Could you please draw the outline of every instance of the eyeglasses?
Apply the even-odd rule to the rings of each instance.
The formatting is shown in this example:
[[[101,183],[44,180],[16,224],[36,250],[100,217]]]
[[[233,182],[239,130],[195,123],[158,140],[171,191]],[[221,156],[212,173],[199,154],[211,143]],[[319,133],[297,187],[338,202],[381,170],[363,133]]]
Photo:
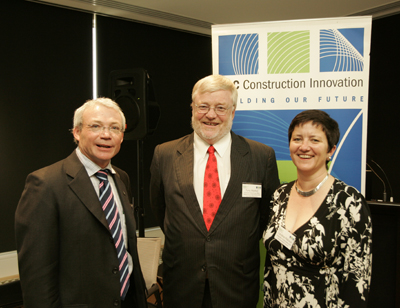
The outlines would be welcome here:
[[[97,133],[101,133],[106,129],[108,130],[110,134],[119,135],[122,131],[122,130],[119,126],[115,125],[108,127],[102,126],[98,124],[87,124],[87,126],[92,132]]]
[[[196,109],[198,113],[202,114],[206,114],[211,110],[209,109],[214,109],[214,112],[218,115],[226,115],[227,110],[233,107],[233,106],[226,108],[224,106],[218,105],[220,106],[210,107],[209,105],[203,104],[199,105],[195,104]]]

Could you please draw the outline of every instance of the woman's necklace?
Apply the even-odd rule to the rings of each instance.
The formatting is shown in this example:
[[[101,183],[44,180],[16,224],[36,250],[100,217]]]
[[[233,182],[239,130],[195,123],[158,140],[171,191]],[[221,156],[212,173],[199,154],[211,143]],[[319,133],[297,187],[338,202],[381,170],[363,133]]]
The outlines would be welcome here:
[[[302,196],[307,197],[311,196],[317,192],[322,186],[328,178],[329,176],[329,174],[327,174],[325,178],[313,189],[309,191],[303,191],[299,189],[298,190],[297,183],[297,179],[295,183],[295,188],[298,194],[300,194]]]

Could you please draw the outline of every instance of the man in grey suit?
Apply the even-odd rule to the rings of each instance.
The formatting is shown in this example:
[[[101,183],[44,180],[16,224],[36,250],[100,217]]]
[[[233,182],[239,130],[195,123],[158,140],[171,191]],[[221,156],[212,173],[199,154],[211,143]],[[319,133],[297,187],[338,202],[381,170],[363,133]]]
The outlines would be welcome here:
[[[129,178],[125,172],[111,165],[111,160],[119,151],[123,139],[125,124],[125,118],[120,108],[113,100],[101,98],[87,102],[75,111],[73,134],[78,147],[69,157],[52,165],[36,171],[28,175],[25,187],[18,205],[15,217],[16,236],[20,278],[23,294],[24,308],[33,308],[89,307],[96,308],[121,307],[146,308],[145,286],[138,258],[135,221],[130,203],[131,198]],[[106,215],[109,208],[113,218],[110,224]],[[102,186],[106,187],[106,193],[100,194]],[[103,179],[97,178],[99,170],[103,175]],[[106,197],[100,201],[99,194]]]
[[[269,214],[269,205],[272,194],[279,184],[277,168],[274,150],[266,145],[239,136],[231,131],[237,100],[237,89],[230,79],[219,75],[211,75],[197,82],[192,91],[192,121],[193,133],[177,140],[158,145],[155,150],[151,168],[150,198],[152,210],[165,236],[165,244],[163,254],[164,308],[179,308],[222,307],[236,308],[256,307],[260,290],[259,277],[259,242]],[[207,152],[211,144],[214,148],[218,172],[216,186],[219,194],[213,202],[208,202],[208,181],[205,172],[208,159],[212,154]]]

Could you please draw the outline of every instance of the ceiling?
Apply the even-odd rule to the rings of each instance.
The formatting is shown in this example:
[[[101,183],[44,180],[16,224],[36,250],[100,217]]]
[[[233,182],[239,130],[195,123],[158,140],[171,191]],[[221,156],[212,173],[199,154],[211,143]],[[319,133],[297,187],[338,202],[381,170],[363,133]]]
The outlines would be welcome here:
[[[372,15],[374,19],[400,13],[400,1],[386,0],[26,0],[28,1],[59,6],[77,10],[125,19],[205,35],[211,35],[211,26],[219,24],[258,22],[285,20],[353,16]]]

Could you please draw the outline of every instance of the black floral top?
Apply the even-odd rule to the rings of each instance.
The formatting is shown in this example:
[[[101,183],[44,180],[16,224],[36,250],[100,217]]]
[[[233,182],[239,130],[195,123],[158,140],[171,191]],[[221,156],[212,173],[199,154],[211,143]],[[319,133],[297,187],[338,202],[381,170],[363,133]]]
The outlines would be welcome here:
[[[344,308],[367,307],[367,300],[371,277],[372,253],[372,226],[369,208],[363,196],[353,187],[347,185],[336,178],[327,196],[312,218],[295,232],[295,240],[290,250],[281,244],[275,237],[279,226],[285,227],[286,208],[293,182],[281,185],[274,193],[271,212],[269,222],[263,236],[264,244],[267,250],[264,278],[264,307],[271,307]]]

